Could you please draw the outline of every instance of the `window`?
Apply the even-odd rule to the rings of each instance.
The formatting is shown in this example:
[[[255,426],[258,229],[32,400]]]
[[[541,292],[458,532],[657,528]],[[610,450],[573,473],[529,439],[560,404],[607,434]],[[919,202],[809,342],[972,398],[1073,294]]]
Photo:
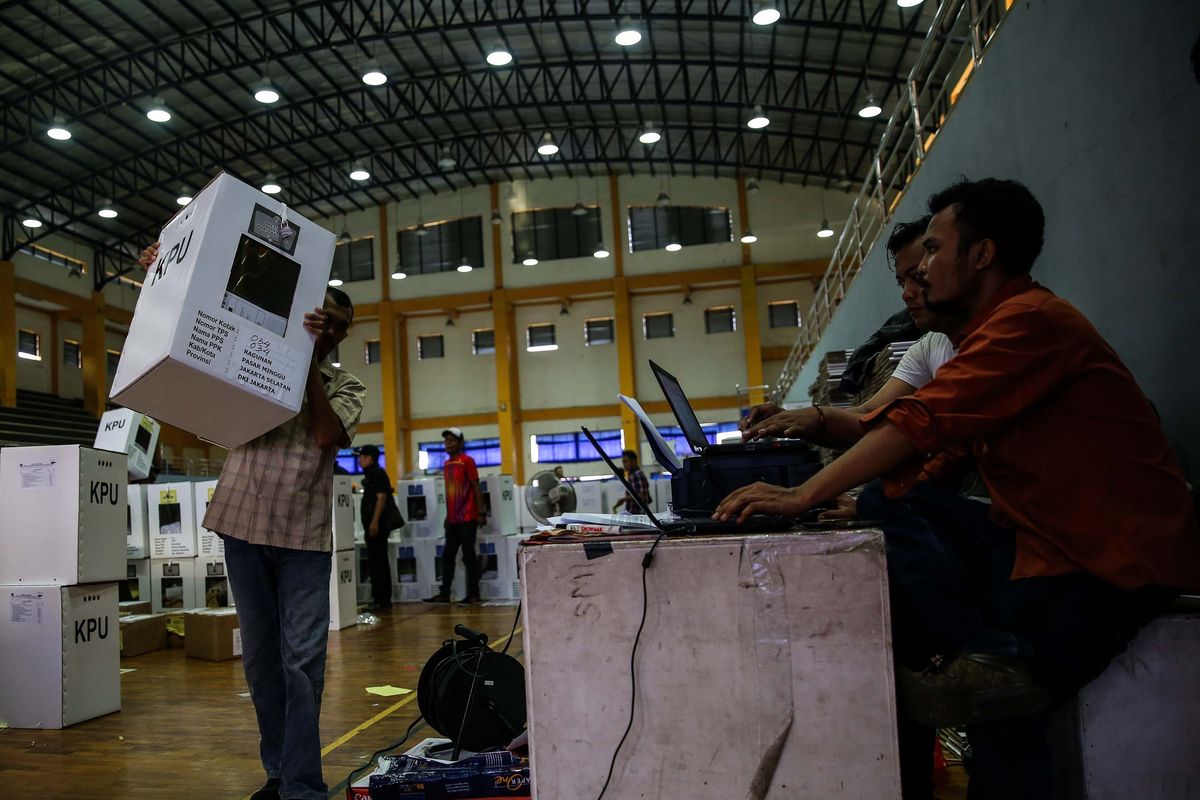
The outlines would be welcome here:
[[[512,214],[513,234],[513,259],[516,264],[532,255],[541,261],[592,256],[598,243],[602,241],[601,220],[599,206],[585,206],[585,214],[575,215],[572,208],[553,208],[516,212]]]
[[[41,360],[40,346],[40,334],[34,331],[23,329],[18,330],[18,357],[25,359],[39,361]]]
[[[648,206],[644,207],[630,207],[628,212],[630,252],[662,249],[673,240],[685,247],[695,245],[732,242],[732,237],[729,211],[725,208],[714,208],[671,206],[664,207]]]
[[[106,358],[108,374],[110,375],[115,375],[120,359],[120,352],[111,349],[106,351]]]
[[[22,253],[67,268],[72,275],[82,275],[86,270],[86,263],[79,260],[37,244],[26,244],[17,249]]]
[[[373,235],[358,238],[347,244],[337,244],[335,248],[330,278],[340,279],[346,282],[370,280],[374,278],[374,248]]]
[[[418,358],[420,360],[444,357],[444,344],[443,335],[439,334],[418,336],[417,342]]]
[[[601,461],[601,457],[581,431],[530,435],[530,459],[535,463],[556,464]],[[591,431],[606,454],[615,459],[619,459],[622,451],[621,429]]]
[[[610,344],[614,342],[614,326],[613,317],[605,318],[589,319],[585,321],[585,346],[593,346]]]
[[[399,231],[400,266],[407,275],[454,272],[464,261],[477,270],[484,265],[482,218],[477,216],[426,225]]]
[[[471,456],[479,467],[501,466],[501,451],[498,437],[474,440],[470,439],[465,440],[463,450],[465,454]],[[443,441],[419,443],[418,468],[428,473],[435,473],[442,470],[447,458]]]
[[[657,426],[664,440],[673,450],[676,454],[681,456],[694,454],[691,447],[681,429],[676,426]],[[726,423],[705,424],[701,426],[707,440],[711,444],[716,444],[718,435],[738,430],[738,425],[735,421]]]
[[[357,475],[362,474],[362,469],[358,462],[358,458],[353,449],[347,448],[338,450],[335,461],[336,468],[343,470],[337,474],[344,474]],[[377,464],[386,470],[387,467],[385,454],[383,445],[378,445],[380,452]]]
[[[533,352],[552,351],[557,349],[554,323],[540,323],[527,325],[527,352]]]
[[[493,329],[475,329],[472,334],[472,345],[473,353],[477,355],[491,354],[495,354],[495,338]]]
[[[381,345],[380,340],[369,340],[365,342],[365,363],[368,365],[380,363],[381,359]]]
[[[669,311],[643,314],[643,330],[645,339],[670,338],[674,336],[673,315]]]
[[[79,342],[69,339],[65,339],[63,345],[63,364],[67,366],[72,366],[78,368],[82,367],[81,354],[81,350]]]
[[[798,303],[794,301],[779,301],[768,303],[769,319],[769,327],[774,328],[799,327],[799,316]]]
[[[721,306],[705,309],[705,325],[707,334],[714,334],[736,331],[736,319],[734,306]]]

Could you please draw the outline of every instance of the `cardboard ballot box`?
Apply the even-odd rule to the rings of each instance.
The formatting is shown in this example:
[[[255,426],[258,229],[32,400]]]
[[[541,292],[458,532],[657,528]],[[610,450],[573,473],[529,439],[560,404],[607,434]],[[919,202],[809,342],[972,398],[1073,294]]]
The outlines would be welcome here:
[[[393,600],[400,602],[419,602],[425,597],[428,586],[433,580],[434,568],[432,548],[424,546],[421,542],[404,541],[397,543],[389,542],[389,550],[393,572]]]
[[[214,661],[221,661],[241,657],[242,653],[241,634],[235,609],[203,609],[189,612],[185,619],[185,652],[187,656]]]
[[[185,558],[181,559],[152,559],[151,564],[151,596],[152,608],[155,613],[166,611],[194,608],[198,606],[195,583],[196,565],[197,558]]]
[[[0,587],[0,679],[0,720],[15,728],[61,728],[121,709],[117,586],[112,583],[67,586],[29,585]]]
[[[147,514],[146,485],[129,485],[127,489],[127,530],[126,559],[137,559],[148,558],[150,554],[149,548]]]
[[[407,538],[428,539],[443,537],[446,514],[446,497],[445,482],[443,478],[425,478],[414,480],[402,480],[397,482],[396,500],[406,521],[404,534]]]
[[[198,482],[192,483],[195,525],[197,544],[197,555],[201,557],[212,557],[223,558],[224,552],[224,541],[214,532],[203,527],[203,521],[217,484],[216,480]]]
[[[94,444],[96,448],[122,453],[127,456],[127,467],[129,479],[142,480],[149,476],[154,452],[161,427],[158,422],[150,417],[130,409],[119,408],[105,412],[101,418]]]
[[[223,556],[217,557],[196,557],[195,562],[195,600],[198,607],[216,608],[231,607],[235,604]]]
[[[124,581],[118,583],[119,593],[119,600],[123,602],[143,602],[150,603],[151,595],[150,559],[144,558],[142,559],[131,559],[126,561],[126,576]],[[151,610],[148,605],[147,613]]]
[[[0,584],[71,584],[121,580],[125,574],[126,491],[126,467],[123,455],[76,445],[13,447],[0,450],[0,573]]]
[[[110,394],[115,401],[228,448],[243,444],[294,416],[300,408],[313,347],[312,337],[303,327],[303,313],[323,304],[335,243],[334,235],[229,174],[221,173],[166,225],[161,234],[159,257],[147,272]]]
[[[357,618],[355,555],[353,550],[334,551],[332,555],[333,560],[330,579],[330,630],[339,630],[356,624]]]
[[[512,476],[505,475],[491,475],[480,477],[480,487],[485,511],[487,515],[486,522],[478,533],[485,535],[503,535],[516,532],[517,528],[516,500]]]
[[[122,616],[119,620],[119,633],[120,655],[123,659],[167,648],[166,615],[160,614],[145,613]]]
[[[353,479],[349,476],[334,475],[333,480],[332,538],[334,551],[347,550],[353,549],[355,545],[355,519],[354,508]]]
[[[165,558],[189,558],[197,556],[197,542],[193,484],[189,482],[153,484],[147,486],[147,516],[151,557],[156,559]]]

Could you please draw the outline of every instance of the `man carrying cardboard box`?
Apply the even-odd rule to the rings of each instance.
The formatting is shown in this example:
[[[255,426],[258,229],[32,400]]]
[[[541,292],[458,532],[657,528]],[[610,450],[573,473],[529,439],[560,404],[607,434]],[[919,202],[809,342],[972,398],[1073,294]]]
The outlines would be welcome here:
[[[327,358],[346,337],[355,310],[346,293],[330,287],[323,306],[305,314],[304,327],[316,337],[300,414],[246,444],[230,450],[202,526],[219,534],[225,542],[225,556],[242,636],[243,665],[260,729],[260,756],[269,780],[251,796],[255,800],[324,800],[328,795],[321,768],[321,748],[318,728],[328,632],[333,467],[337,449],[350,445],[361,413],[365,387],[356,377],[332,365]],[[149,267],[157,258],[157,244],[147,248],[139,262]]]

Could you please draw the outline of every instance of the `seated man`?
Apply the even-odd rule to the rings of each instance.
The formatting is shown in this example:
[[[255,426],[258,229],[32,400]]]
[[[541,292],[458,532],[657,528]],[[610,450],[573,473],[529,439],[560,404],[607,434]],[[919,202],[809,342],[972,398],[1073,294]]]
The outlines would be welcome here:
[[[795,516],[863,481],[884,475],[915,455],[968,445],[993,499],[992,508],[917,485],[901,499],[903,513],[883,523],[893,586],[893,636],[900,665],[917,668],[920,656],[937,656],[921,671],[900,669],[901,703],[929,726],[967,724],[974,751],[971,798],[1050,798],[1053,771],[1044,737],[1050,708],[1096,677],[1173,590],[1200,588],[1200,533],[1184,478],[1150,404],[1114,351],[1077,309],[1034,282],[1027,273],[1043,246],[1043,210],[1026,188],[1008,180],[957,183],[932,197],[921,267],[928,308],[956,320],[950,335],[959,352],[926,386],[863,417],[865,435],[846,454],[799,487],[789,489],[757,484],[734,491],[718,508],[715,517],[726,519],[764,512]]]

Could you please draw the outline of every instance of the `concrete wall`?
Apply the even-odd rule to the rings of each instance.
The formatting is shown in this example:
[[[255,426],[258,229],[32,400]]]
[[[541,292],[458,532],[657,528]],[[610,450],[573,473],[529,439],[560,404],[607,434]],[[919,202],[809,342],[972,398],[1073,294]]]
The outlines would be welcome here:
[[[928,195],[960,176],[1013,178],[1026,183],[1043,204],[1047,217],[1046,247],[1033,269],[1036,279],[1081,309],[1115,348],[1158,409],[1193,482],[1200,476],[1200,377],[1188,349],[1200,334],[1197,312],[1196,233],[1200,226],[1196,189],[1200,182],[1200,87],[1193,75],[1188,55],[1200,30],[1200,4],[1179,0],[1133,3],[1064,0],[1016,3],[896,213],[896,221],[920,216]],[[839,310],[816,352],[856,346],[901,305],[879,244]],[[819,359],[812,359],[793,388],[788,399],[805,399]]]

